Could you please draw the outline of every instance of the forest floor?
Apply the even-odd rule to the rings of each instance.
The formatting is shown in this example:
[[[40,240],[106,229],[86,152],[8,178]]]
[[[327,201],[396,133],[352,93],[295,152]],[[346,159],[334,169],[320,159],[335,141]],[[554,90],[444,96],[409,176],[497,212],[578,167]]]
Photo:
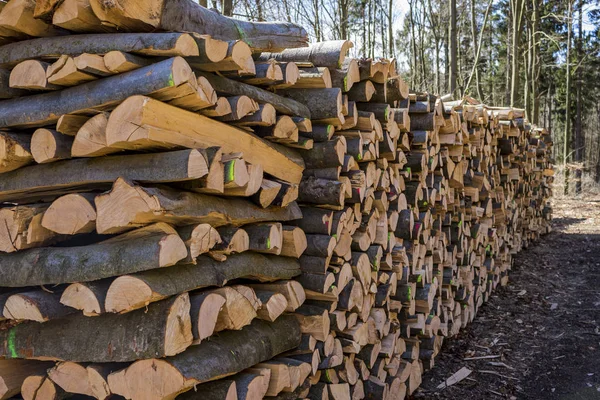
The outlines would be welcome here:
[[[600,197],[586,200],[559,199],[554,202],[553,231],[516,256],[507,287],[499,288],[480,310],[474,322],[454,338],[447,340],[435,360],[436,364],[432,370],[425,373],[422,386],[414,394],[414,399],[542,399],[581,400],[600,399]],[[457,384],[438,390],[437,386],[463,367],[472,370],[471,374]],[[493,358],[467,361],[464,357],[497,356]]]

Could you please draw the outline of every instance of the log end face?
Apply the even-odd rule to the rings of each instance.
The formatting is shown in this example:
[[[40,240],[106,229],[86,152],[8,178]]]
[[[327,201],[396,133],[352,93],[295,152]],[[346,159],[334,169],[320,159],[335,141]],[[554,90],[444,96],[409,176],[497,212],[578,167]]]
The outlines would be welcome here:
[[[66,306],[83,311],[83,314],[87,316],[94,316],[99,315],[102,311],[103,306],[99,303],[98,299],[90,289],[85,284],[75,283],[68,286],[63,293],[60,299],[60,303]]]
[[[45,212],[42,221],[42,226],[50,231],[61,234],[70,235],[93,232],[95,228],[96,215],[96,211],[92,201],[85,197],[79,194],[68,194],[55,200]]]
[[[187,390],[193,386],[197,382],[187,379],[173,366],[164,360],[152,359],[147,360],[141,360],[136,362],[127,368],[113,373],[108,376],[108,384],[112,393],[131,399],[161,400],[174,398],[177,394]]]
[[[148,133],[141,123],[143,116],[144,105],[148,102],[149,98],[144,96],[136,95],[128,98],[115,108],[111,113],[106,126],[106,145],[110,147],[130,149],[132,145],[128,142],[138,142],[148,138]]]
[[[175,300],[172,306],[166,323],[165,344],[165,355],[169,356],[173,356],[182,352],[190,346],[193,341],[192,326],[190,314],[190,299],[188,293],[184,293]]]
[[[40,322],[44,322],[47,320],[43,315],[38,307],[38,305],[25,295],[16,294],[9,297],[6,301],[3,311],[3,316],[8,319],[19,320],[24,320]]]
[[[152,290],[150,286],[140,279],[133,276],[120,276],[111,283],[106,295],[105,306],[107,312],[121,313],[141,308],[160,298]]]
[[[194,329],[197,335],[195,339],[196,344],[209,337],[214,333],[219,313],[226,301],[225,297],[217,293],[212,293],[207,295],[198,311],[198,321]],[[195,320],[194,316],[193,320]]]
[[[95,202],[97,213],[96,229],[99,234],[106,234],[119,233],[137,226],[146,224],[151,222],[151,218],[154,212],[160,211],[160,205],[157,199],[149,194],[142,188],[138,187],[122,178],[118,178],[115,182],[110,192],[100,195],[95,198]]]
[[[178,235],[174,234],[175,235],[169,235],[161,239],[160,246],[159,263],[158,267],[166,267],[174,265],[179,261],[187,257],[188,253],[187,248],[184,242]]]

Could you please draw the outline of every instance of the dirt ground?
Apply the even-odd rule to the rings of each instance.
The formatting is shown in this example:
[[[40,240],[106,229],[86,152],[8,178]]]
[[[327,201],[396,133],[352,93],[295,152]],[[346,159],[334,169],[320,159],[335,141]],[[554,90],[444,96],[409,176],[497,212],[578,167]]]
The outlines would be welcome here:
[[[496,291],[488,303],[483,306],[473,323],[456,337],[446,341],[433,369],[424,375],[422,387],[414,394],[414,399],[556,399],[567,400],[600,399],[600,198],[584,200],[556,200],[553,205],[554,211],[553,232],[516,256],[509,285]],[[441,390],[435,388],[463,367],[471,369],[472,373],[459,383]],[[465,357],[496,356],[488,359],[466,361]]]

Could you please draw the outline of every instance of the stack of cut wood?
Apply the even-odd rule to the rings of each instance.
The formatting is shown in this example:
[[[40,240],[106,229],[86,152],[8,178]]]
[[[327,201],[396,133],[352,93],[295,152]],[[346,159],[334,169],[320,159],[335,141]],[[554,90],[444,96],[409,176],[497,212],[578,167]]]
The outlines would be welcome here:
[[[552,144],[546,130],[529,125],[521,110],[488,107],[470,99],[447,102],[428,94],[412,93],[397,74],[395,60],[346,58],[351,42],[342,40],[307,45],[306,31],[294,24],[243,22],[224,17],[189,0],[9,0],[0,12],[0,175],[0,398],[56,399],[69,397],[147,399],[258,399],[264,397],[326,399],[402,399],[419,387],[422,372],[431,367],[443,341],[465,327],[498,284],[505,284],[513,255],[549,229],[552,170],[549,159]]]

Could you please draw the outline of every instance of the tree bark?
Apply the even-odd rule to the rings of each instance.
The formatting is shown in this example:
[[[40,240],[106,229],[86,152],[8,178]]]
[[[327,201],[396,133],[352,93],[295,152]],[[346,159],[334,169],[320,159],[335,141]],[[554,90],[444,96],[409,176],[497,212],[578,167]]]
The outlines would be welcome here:
[[[277,50],[305,46],[308,40],[308,36],[305,30],[296,24],[281,22],[272,22],[258,23],[234,19],[222,15],[215,11],[209,10],[190,0],[147,0],[143,1],[121,0],[114,2],[99,0],[91,0],[91,5],[94,12],[103,23],[117,28],[122,31],[145,32],[150,32],[158,30],[168,31],[191,32],[208,35],[216,39],[229,40],[245,40],[255,51],[268,50]]]
[[[185,245],[173,229],[164,224],[152,226],[119,236],[93,245],[73,247],[57,247],[37,248],[14,253],[0,255],[0,277],[5,287],[20,287],[88,281],[151,269],[171,266],[187,256]]]
[[[224,332],[212,340],[191,347],[185,352],[179,355],[161,360],[156,359],[139,361],[124,370],[111,374],[108,379],[112,391],[127,398],[136,399],[161,400],[171,398],[176,394],[191,389],[194,385],[234,374],[263,361],[267,360],[281,353],[292,349],[300,343],[301,335],[298,322],[293,316],[282,316],[272,323],[257,320],[240,331],[230,331]]]

